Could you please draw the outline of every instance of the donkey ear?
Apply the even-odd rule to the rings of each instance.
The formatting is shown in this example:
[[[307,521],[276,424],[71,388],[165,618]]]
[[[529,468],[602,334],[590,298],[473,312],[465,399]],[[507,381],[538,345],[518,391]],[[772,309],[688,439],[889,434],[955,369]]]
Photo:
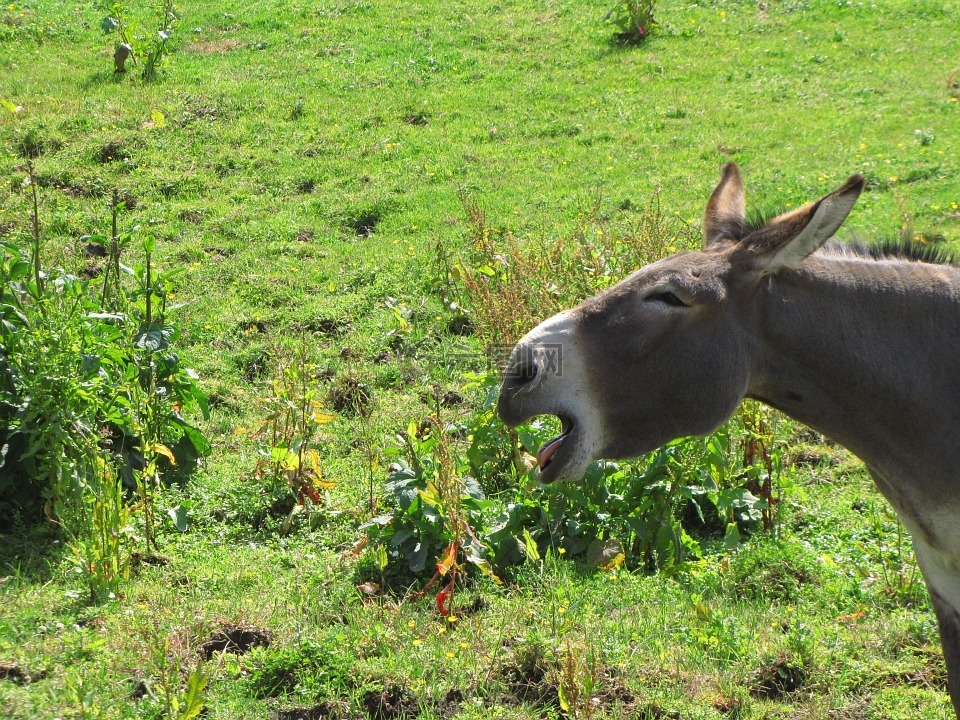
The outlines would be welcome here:
[[[781,270],[798,268],[805,258],[818,249],[833,236],[848,216],[865,185],[865,179],[859,175],[853,175],[840,188],[817,201],[773,219],[766,226],[743,239],[737,248],[737,255],[746,252],[751,256],[753,264],[765,274],[773,274]]]
[[[715,189],[706,207],[704,222],[704,234],[705,246],[708,247],[723,240],[736,240],[742,231],[745,215],[745,196],[743,182],[737,165],[731,161],[723,167],[721,180]]]

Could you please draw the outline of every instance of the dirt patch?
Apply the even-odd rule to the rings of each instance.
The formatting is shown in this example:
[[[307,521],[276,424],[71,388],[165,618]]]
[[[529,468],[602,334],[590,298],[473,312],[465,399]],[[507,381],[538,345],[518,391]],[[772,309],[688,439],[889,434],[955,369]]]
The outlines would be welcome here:
[[[345,223],[346,227],[358,237],[367,238],[373,236],[375,230],[382,219],[382,213],[377,210],[368,210],[359,212],[355,215],[347,219]]]
[[[391,685],[381,690],[371,690],[362,695],[361,704],[368,716],[372,720],[393,720],[419,717],[421,710],[416,697],[407,689],[398,685]]]
[[[559,691],[550,679],[556,672],[556,662],[546,657],[544,649],[537,645],[517,647],[514,652],[514,662],[504,667],[502,674],[510,697],[518,702],[555,706],[559,706]]]
[[[426,126],[429,122],[429,117],[427,114],[420,112],[411,112],[404,116],[403,120],[406,124],[414,126]]]
[[[681,716],[679,712],[673,711],[669,711],[655,704],[652,704],[637,708],[635,715],[636,720],[680,720]]]
[[[105,144],[98,149],[95,156],[97,161],[101,164],[107,164],[113,162],[128,160],[131,156],[129,149],[122,143],[118,141],[112,141]]]
[[[341,376],[335,380],[329,394],[329,404],[336,412],[354,415],[367,415],[371,409],[372,395],[368,387],[355,376],[350,374]]]
[[[348,717],[348,711],[345,706],[329,701],[306,707],[290,707],[277,709],[273,716],[277,720],[337,720]]]
[[[210,660],[215,652],[228,652],[236,654],[244,654],[257,647],[269,647],[272,640],[271,634],[265,630],[249,626],[226,626],[212,635],[201,647],[201,652],[206,660]]]
[[[759,669],[756,674],[751,685],[750,693],[754,698],[765,699],[777,699],[802,689],[808,684],[808,673],[802,663],[791,657],[782,656],[773,662]]]
[[[229,52],[235,50],[239,47],[239,41],[233,38],[225,38],[217,40],[198,40],[185,46],[185,51],[200,54],[216,54]]]
[[[198,121],[215,121],[219,119],[221,112],[217,107],[210,105],[200,105],[186,109],[177,123],[179,126],[184,127]],[[221,170],[231,170],[236,168],[233,159],[229,159],[223,164],[219,163],[215,164],[214,168],[218,175],[221,175]]]
[[[469,317],[463,314],[457,314],[447,322],[447,332],[452,335],[460,337],[472,336],[475,332],[475,328]]]
[[[794,466],[799,467],[808,467],[815,468],[825,464],[836,464],[831,462],[832,458],[827,454],[811,448],[799,449],[789,462]]]
[[[85,257],[92,258],[103,258],[108,256],[108,249],[102,244],[94,242],[89,242],[82,245]]]
[[[458,714],[465,699],[463,692],[457,689],[450,689],[436,704],[436,711],[444,718],[452,718]]]
[[[138,552],[133,552],[130,557],[130,564],[132,569],[137,570],[144,566],[165,567],[170,564],[170,560],[163,556],[150,553],[147,554]]]
[[[267,334],[269,329],[265,322],[258,320],[250,320],[248,321],[244,321],[239,324],[238,328],[240,332],[246,335],[255,334]]]
[[[743,709],[743,704],[740,699],[733,697],[723,696],[716,698],[712,704],[713,709],[720,713],[725,715],[735,713],[739,714]]]
[[[422,392],[418,396],[421,402],[430,407],[434,407],[438,403],[445,408],[460,406],[466,403],[466,399],[461,395],[455,391],[448,391],[442,394]]]
[[[0,680],[7,680],[22,685],[36,682],[44,678],[46,673],[42,671],[35,673],[28,672],[18,665],[11,663],[0,661]]]
[[[213,261],[221,261],[230,257],[233,253],[225,248],[214,246],[203,247],[203,252],[209,256]]]
[[[944,691],[947,689],[947,678],[945,666],[941,664],[934,664],[929,666],[898,672],[887,673],[882,678],[881,684],[895,686],[900,686],[904,685]]]
[[[294,326],[294,329],[299,332],[306,332],[326,337],[336,337],[342,335],[350,326],[349,320],[334,318],[317,318],[303,323],[299,323]]]

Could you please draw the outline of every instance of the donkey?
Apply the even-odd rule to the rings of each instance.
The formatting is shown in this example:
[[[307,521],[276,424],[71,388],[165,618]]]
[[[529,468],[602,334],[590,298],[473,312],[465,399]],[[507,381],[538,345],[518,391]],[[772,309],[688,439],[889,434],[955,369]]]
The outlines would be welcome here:
[[[737,165],[728,163],[706,207],[703,250],[678,254],[647,266],[597,296],[540,324],[516,344],[506,366],[498,400],[498,416],[511,427],[538,415],[558,415],[563,432],[543,445],[536,456],[541,482],[579,480],[592,460],[635,457],[680,436],[708,434],[729,418],[743,398],[758,399],[839,442],[865,462],[874,481],[910,532],[938,621],[954,710],[960,719],[960,268],[904,257],[881,257],[832,244],[823,248],[848,216],[866,182],[859,174],[819,200],[755,227],[745,221],[744,187]]]

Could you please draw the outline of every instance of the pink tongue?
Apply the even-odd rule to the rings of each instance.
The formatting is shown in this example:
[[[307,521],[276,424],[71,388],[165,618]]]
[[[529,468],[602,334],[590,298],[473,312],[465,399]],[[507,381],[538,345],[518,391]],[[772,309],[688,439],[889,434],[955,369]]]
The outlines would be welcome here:
[[[540,449],[538,453],[537,460],[541,470],[545,467],[552,457],[556,452],[565,439],[565,437],[561,436],[552,441]]]

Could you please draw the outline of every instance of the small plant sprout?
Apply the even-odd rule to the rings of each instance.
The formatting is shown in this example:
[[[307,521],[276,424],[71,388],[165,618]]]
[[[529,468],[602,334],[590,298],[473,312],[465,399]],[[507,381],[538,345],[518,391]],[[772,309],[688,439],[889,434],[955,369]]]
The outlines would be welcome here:
[[[658,24],[654,17],[654,11],[658,0],[619,0],[606,15],[605,20],[613,22],[621,30],[616,35],[617,40],[627,44],[638,44],[643,42]]]
[[[294,519],[306,506],[307,501],[316,505],[324,501],[321,493],[336,488],[336,483],[325,479],[320,464],[320,455],[316,445],[321,427],[334,421],[337,416],[326,411],[320,399],[317,370],[310,362],[308,345],[305,337],[294,351],[279,350],[279,358],[270,385],[271,393],[264,401],[267,413],[253,437],[257,440],[259,459],[254,474],[274,492],[286,487],[293,496],[295,501],[282,527],[282,534],[289,534]]]
[[[149,6],[155,13],[156,32],[152,35],[145,38],[135,37],[132,29],[133,23],[130,19],[130,10],[124,2],[107,0],[97,3],[96,7],[108,14],[101,21],[101,29],[105,35],[116,33],[119,40],[113,53],[114,73],[121,74],[127,71],[127,62],[138,65],[136,47],[144,59],[141,77],[143,81],[150,82],[156,78],[158,69],[162,66],[169,53],[168,42],[172,35],[172,28],[179,18],[173,0],[159,0]]]

